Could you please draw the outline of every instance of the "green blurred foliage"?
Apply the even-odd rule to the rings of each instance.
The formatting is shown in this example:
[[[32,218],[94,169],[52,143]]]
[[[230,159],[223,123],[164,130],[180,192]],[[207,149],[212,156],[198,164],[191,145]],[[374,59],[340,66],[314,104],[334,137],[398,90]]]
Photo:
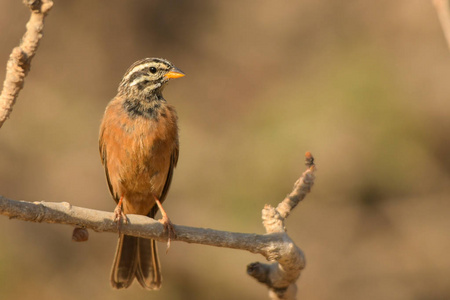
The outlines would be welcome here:
[[[295,211],[288,220],[289,233],[306,254],[307,266],[299,281],[299,299],[450,299],[447,279],[450,275],[449,251],[450,101],[450,56],[432,5],[429,1],[266,2],[149,1],[81,1],[57,1],[46,21],[44,36],[28,77],[10,118],[0,131],[0,194],[13,199],[32,201],[68,201],[74,205],[112,211],[114,206],[107,189],[98,153],[98,129],[105,105],[114,96],[121,77],[130,64],[143,57],[165,57],[188,74],[185,78],[172,82],[165,92],[166,99],[177,107],[180,121],[181,154],[166,207],[174,223],[245,232],[263,232],[259,213],[266,203],[275,204],[285,196],[303,170],[303,153],[310,150],[315,156],[318,166],[317,180],[312,193]],[[161,292],[146,292],[136,284],[126,291],[113,291],[109,285],[109,273],[116,242],[115,235],[91,233],[90,242],[79,244],[71,242],[71,227],[27,223],[0,218],[0,299],[124,299],[266,299],[267,290],[244,273],[246,264],[263,258],[239,251],[178,243],[173,244],[168,255],[161,255],[164,283]],[[19,1],[1,1],[0,6],[0,66],[5,66],[10,52],[22,36],[29,13]]]

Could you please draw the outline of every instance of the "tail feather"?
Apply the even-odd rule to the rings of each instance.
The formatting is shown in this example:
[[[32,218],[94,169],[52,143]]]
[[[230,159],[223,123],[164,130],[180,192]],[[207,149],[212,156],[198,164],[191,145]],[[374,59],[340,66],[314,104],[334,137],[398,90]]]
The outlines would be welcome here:
[[[113,287],[118,289],[125,288],[129,287],[133,281],[137,265],[136,262],[136,255],[138,244],[138,238],[121,234],[119,237],[117,248],[111,274],[111,283]]]
[[[162,281],[160,265],[155,241],[151,240],[124,235],[120,235],[111,274],[111,283],[114,288],[120,289],[129,287],[134,279],[135,276],[143,288],[152,290],[159,289]]]
[[[161,269],[155,240],[151,240],[139,238],[138,247],[138,261],[136,271],[136,277],[142,287],[151,290],[156,290],[160,288],[162,283]]]

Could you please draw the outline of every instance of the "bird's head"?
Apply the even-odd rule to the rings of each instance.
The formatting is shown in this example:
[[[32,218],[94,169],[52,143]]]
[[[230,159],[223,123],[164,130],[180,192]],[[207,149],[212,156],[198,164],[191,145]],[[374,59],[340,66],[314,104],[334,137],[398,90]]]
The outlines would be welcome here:
[[[153,94],[157,94],[161,92],[167,82],[171,79],[178,78],[186,75],[167,60],[159,58],[146,58],[133,63],[125,74],[119,86],[118,93],[134,96],[140,95],[145,96],[150,96]]]

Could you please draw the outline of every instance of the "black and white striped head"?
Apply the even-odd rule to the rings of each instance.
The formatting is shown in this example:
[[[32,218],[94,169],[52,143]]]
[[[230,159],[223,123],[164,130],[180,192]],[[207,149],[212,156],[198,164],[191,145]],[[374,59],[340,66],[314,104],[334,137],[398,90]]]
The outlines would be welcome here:
[[[167,60],[159,58],[146,58],[133,63],[125,74],[119,86],[119,93],[140,94],[148,95],[153,93],[162,89],[167,82],[171,79],[182,77],[186,75]]]

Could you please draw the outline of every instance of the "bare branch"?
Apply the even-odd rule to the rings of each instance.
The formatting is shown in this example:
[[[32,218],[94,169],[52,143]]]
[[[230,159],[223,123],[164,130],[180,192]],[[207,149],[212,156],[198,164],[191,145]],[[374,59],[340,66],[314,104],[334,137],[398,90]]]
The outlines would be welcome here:
[[[276,262],[271,264],[253,263],[247,267],[248,274],[267,286],[270,290],[269,294],[272,299],[295,299],[296,289],[295,283],[305,265],[304,253],[299,249],[285,232],[284,221],[291,211],[306,195],[310,190],[314,182],[314,176],[315,166],[310,152],[306,154],[308,168],[296,182],[292,192],[280,203],[276,209],[269,205],[265,206],[262,213],[263,221],[267,234],[238,233],[177,225],[173,225],[177,236],[171,240],[176,241],[245,250],[263,255],[267,260]],[[107,232],[118,233],[118,227],[113,213],[73,206],[66,202],[61,203],[16,201],[0,196],[0,214],[15,219],[34,222],[56,223],[70,225],[80,228],[85,228],[100,232]],[[154,219],[144,216],[127,214],[128,222],[121,225],[120,232],[127,235],[154,239],[160,241],[167,241],[166,233],[162,224]],[[73,240],[82,241],[87,239],[87,232],[75,230]]]
[[[27,29],[23,37],[19,46],[14,48],[7,63],[6,76],[3,85],[3,89],[0,96],[0,128],[9,116],[16,101],[18,95],[24,84],[24,80],[30,69],[30,63],[35,54],[41,38],[44,25],[44,21],[45,17],[53,5],[52,0],[25,0],[24,3],[31,9],[31,15],[26,27]]]
[[[447,44],[450,50],[450,5],[449,0],[433,0],[434,5],[438,15],[444,34]]]
[[[297,181],[294,185],[293,191],[275,208],[269,205],[264,206],[262,213],[263,224],[268,234],[278,233],[282,234],[286,242],[276,246],[282,247],[275,251],[270,252],[273,256],[265,257],[270,261],[277,261],[272,264],[253,263],[247,266],[247,273],[255,279],[269,287],[269,298],[276,300],[287,299],[285,300],[295,299],[297,289],[296,282],[305,266],[305,260],[303,252],[296,246],[286,233],[284,221],[299,202],[303,200],[310,191],[314,183],[315,177],[314,173],[316,169],[313,156],[310,152],[305,153],[307,169]]]
[[[314,158],[310,152],[306,152],[305,157],[305,164],[308,168],[297,181],[294,186],[293,190],[283,201],[279,203],[276,209],[270,206],[266,205],[263,211],[263,223],[267,233],[278,232],[284,232],[284,221],[289,215],[292,210],[296,207],[299,202],[303,200],[310,191],[313,185],[315,179],[314,172],[315,171]]]
[[[91,229],[97,232],[105,232],[118,233],[118,228],[117,224],[114,220],[114,213],[73,206],[66,202],[59,203],[51,202],[30,202],[13,200],[0,196],[0,214],[5,215],[13,219],[17,219],[25,221],[51,223],[64,224]],[[173,240],[185,242],[246,250],[255,253],[264,253],[268,250],[255,246],[256,242],[261,243],[266,243],[274,239],[281,241],[281,237],[269,237],[265,235],[235,233],[209,229],[197,228],[178,225],[174,225],[177,235]],[[159,241],[168,241],[162,224],[154,219],[145,216],[128,214],[127,216],[128,222],[121,225],[120,232],[124,234],[141,237],[155,239]]]

